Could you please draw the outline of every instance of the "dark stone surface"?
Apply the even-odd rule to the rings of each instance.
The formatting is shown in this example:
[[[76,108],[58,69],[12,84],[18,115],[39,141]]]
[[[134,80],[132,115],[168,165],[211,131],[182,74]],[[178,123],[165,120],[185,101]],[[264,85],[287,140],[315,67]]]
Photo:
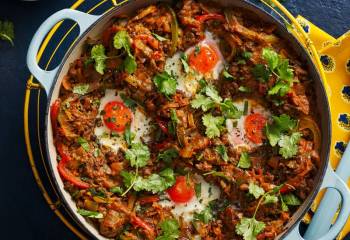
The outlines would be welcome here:
[[[0,219],[1,239],[52,239],[77,239],[74,235],[61,223],[45,202],[34,180],[27,158],[25,147],[23,131],[23,107],[25,86],[29,73],[26,67],[25,58],[28,46],[32,36],[39,25],[49,16],[58,10],[72,5],[73,1],[65,0],[58,0],[54,1],[44,0],[33,2],[14,1],[1,1],[0,8],[0,19],[8,19],[13,21],[15,25],[16,36],[14,48],[10,47],[6,43],[0,42],[0,97],[1,105],[0,109],[1,135],[0,141],[1,157],[1,169],[0,180],[1,184],[0,203]],[[286,0],[285,5],[295,14],[301,14],[335,36],[339,36],[350,28],[350,0]]]

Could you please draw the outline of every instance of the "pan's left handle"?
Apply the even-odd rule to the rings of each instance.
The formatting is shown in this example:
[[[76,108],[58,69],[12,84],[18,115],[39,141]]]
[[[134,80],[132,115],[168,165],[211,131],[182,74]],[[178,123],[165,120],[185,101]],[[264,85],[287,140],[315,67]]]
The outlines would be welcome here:
[[[29,69],[32,74],[40,83],[44,88],[48,96],[50,91],[56,74],[58,70],[59,66],[49,72],[39,67],[37,60],[37,54],[42,42],[52,27],[60,21],[66,19],[70,19],[76,22],[79,26],[79,36],[95,22],[100,16],[92,15],[75,10],[69,9],[64,9],[57,12],[44,21],[36,32],[29,46],[27,57],[27,65]]]
[[[350,214],[350,192],[348,188],[346,183],[334,172],[332,168],[329,163],[322,185],[320,189],[327,188],[333,189],[339,192],[342,202],[337,220],[331,228],[323,235],[316,238],[318,240],[326,240],[335,239],[344,226]],[[301,237],[299,230],[299,222],[284,239],[287,240],[303,240],[316,239],[311,236],[307,236]],[[316,214],[323,214],[317,211]]]

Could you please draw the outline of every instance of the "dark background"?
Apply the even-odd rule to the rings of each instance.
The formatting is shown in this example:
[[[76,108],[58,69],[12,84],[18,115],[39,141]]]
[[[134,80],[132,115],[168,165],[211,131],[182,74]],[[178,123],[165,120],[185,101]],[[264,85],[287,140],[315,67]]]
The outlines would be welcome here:
[[[13,21],[15,26],[15,48],[4,42],[0,42],[0,121],[1,125],[0,144],[1,155],[0,176],[0,219],[1,239],[52,239],[77,239],[60,221],[47,205],[35,182],[29,164],[24,142],[23,123],[23,106],[26,83],[29,73],[26,67],[25,57],[29,43],[36,29],[45,19],[58,10],[71,6],[75,2],[71,0],[42,0],[35,2],[22,2],[18,0],[8,1],[0,0],[0,20],[7,19]],[[299,13],[337,38],[350,28],[350,0],[287,0],[283,2],[294,15]],[[96,3],[98,0],[86,0],[86,2]]]

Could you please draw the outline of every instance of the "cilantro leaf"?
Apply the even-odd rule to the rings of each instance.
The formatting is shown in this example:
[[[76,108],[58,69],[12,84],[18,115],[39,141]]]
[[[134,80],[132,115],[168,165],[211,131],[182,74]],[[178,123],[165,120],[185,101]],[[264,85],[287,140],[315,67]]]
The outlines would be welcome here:
[[[87,152],[90,150],[89,144],[86,139],[82,138],[83,137],[78,137],[77,141],[78,145],[79,143],[83,149]]]
[[[223,114],[226,118],[233,119],[239,119],[243,114],[243,112],[239,110],[238,109],[234,104],[232,100],[230,99],[225,99],[223,103],[220,104],[221,112],[222,110]]]
[[[180,234],[179,225],[178,221],[175,219],[166,219],[166,220],[161,221],[159,225],[162,231],[162,234],[155,239],[157,240],[174,240],[178,238]]]
[[[101,44],[97,44],[99,45],[94,45],[91,50],[91,58],[94,60],[95,64],[95,70],[102,75],[104,74],[104,71],[106,67],[105,62],[105,61],[107,58],[107,56],[105,54],[105,49],[103,45]]]
[[[285,203],[286,204],[290,206],[297,206],[301,205],[301,202],[298,197],[297,198],[294,194],[290,193],[289,194],[283,195],[282,196],[283,200]]]
[[[204,96],[205,95],[200,94],[196,94],[195,98],[191,101],[191,105],[194,109],[198,109],[201,108],[203,112],[205,112],[214,107],[215,105],[214,101],[209,98]]]
[[[132,143],[131,146],[131,148],[126,150],[125,154],[125,158],[130,161],[130,165],[133,167],[143,167],[147,165],[148,161],[150,158],[150,154],[149,150],[147,146],[141,143]]]
[[[218,152],[222,159],[226,162],[230,159],[229,158],[227,154],[227,150],[225,146],[223,145],[218,145],[220,146],[216,146],[215,151]]]
[[[296,155],[298,151],[298,143],[302,135],[301,133],[297,132],[293,133],[290,135],[292,136],[282,135],[279,141],[278,142],[279,148],[280,146],[279,152],[285,159],[290,158]]]
[[[131,132],[130,125],[128,125],[125,130],[124,133],[124,139],[128,145],[129,146],[131,145],[134,138],[135,138],[135,134]]]
[[[73,88],[73,93],[81,95],[84,95],[88,93],[89,91],[89,89],[90,85],[88,84],[78,84],[80,85],[75,85]]]
[[[206,134],[209,138],[220,137],[220,130],[224,129],[223,128],[223,124],[225,120],[224,117],[218,116],[219,117],[215,117],[211,114],[206,114],[202,116],[202,120],[205,127],[206,127],[206,131],[205,132]]]
[[[205,94],[213,100],[214,102],[219,103],[222,101],[222,98],[220,97],[218,92],[213,85],[209,85],[205,87]]]
[[[168,40],[168,39],[159,35],[155,33],[152,33],[152,35],[156,40],[160,41],[164,41]]]
[[[199,199],[201,196],[201,183],[196,183],[195,186],[195,191],[197,199]]]
[[[127,97],[125,94],[121,93],[120,96],[123,101],[125,105],[133,111],[135,111],[136,107],[137,107],[137,103],[136,101],[132,99]]]
[[[246,169],[251,167],[251,161],[249,156],[247,152],[242,152],[238,163],[237,167],[239,167],[243,169]]]
[[[127,55],[123,63],[124,69],[130,74],[136,71],[137,65],[135,58],[131,53],[130,48],[130,39],[128,34],[127,31],[123,30],[122,31],[118,31],[115,35],[113,39],[113,45],[115,49],[123,49],[126,51]]]
[[[273,50],[268,48],[264,48],[262,52],[262,56],[267,62],[271,71],[275,70],[279,64],[280,60],[280,58],[278,54]]]
[[[247,60],[249,60],[252,56],[253,55],[252,52],[247,51],[243,51],[245,52],[242,52],[242,57]]]
[[[271,194],[267,194],[264,196],[264,200],[263,203],[266,204],[277,203],[278,201],[278,197],[275,195]]]
[[[176,111],[175,109],[171,109],[170,112],[171,121],[168,124],[168,129],[170,133],[174,136],[176,136],[177,124],[179,123],[179,119],[177,118]]]
[[[160,160],[164,161],[165,163],[169,164],[171,163],[173,159],[177,158],[179,154],[178,155],[178,151],[174,148],[171,148],[166,150],[162,153],[159,153],[157,159]]]
[[[222,73],[222,74],[224,78],[224,79],[229,80],[234,80],[235,79],[233,75],[230,74],[227,70],[228,69],[224,69]]]
[[[250,182],[249,185],[248,190],[249,188],[249,193],[253,195],[255,198],[256,199],[257,199],[265,193],[264,189],[252,182]]]
[[[260,221],[258,221],[254,218],[249,218],[243,217],[240,221],[240,223],[236,225],[236,233],[239,235],[243,236],[243,239],[246,240],[256,240],[256,236],[265,228],[265,223]]]
[[[137,65],[136,61],[134,56],[130,55],[128,55],[125,59],[123,63],[124,69],[130,74],[134,73],[136,71]]]
[[[190,69],[189,65],[188,64],[188,58],[186,54],[185,53],[181,53],[180,60],[183,66],[184,71],[185,73],[189,73]]]
[[[248,93],[252,92],[252,91],[249,87],[241,86],[237,89],[241,92]]]
[[[14,45],[14,41],[13,43],[14,37],[14,24],[12,22],[8,21],[0,21],[0,39],[6,41],[8,41],[13,47]]]
[[[285,212],[289,211],[288,205],[284,202],[283,197],[284,196],[280,195],[281,207],[282,211]]]
[[[273,116],[273,123],[271,124],[267,124],[266,129],[266,135],[269,141],[271,146],[276,146],[280,138],[283,133],[288,132],[292,130],[296,127],[297,123],[297,121],[293,119],[288,115],[287,114],[283,114],[278,117],[279,116]]]
[[[280,96],[284,96],[290,90],[291,84],[292,83],[287,82],[287,83],[283,81],[279,80],[278,80],[275,85],[271,88],[269,89],[268,94],[271,95],[275,95],[279,94]]]
[[[121,195],[123,193],[123,189],[119,186],[114,186],[116,187],[112,187],[109,191],[116,194]]]
[[[82,216],[92,218],[101,219],[103,218],[103,214],[99,212],[86,210],[84,209],[78,209],[77,212],[78,213]]]
[[[267,69],[265,65],[261,64],[256,64],[252,70],[252,73],[254,77],[260,81],[265,82],[267,82],[269,79],[271,74],[269,70]]]
[[[207,206],[206,208],[199,213],[194,213],[194,220],[200,221],[206,224],[207,224],[213,219],[213,215],[212,210],[210,206]]]
[[[135,191],[149,191],[153,193],[161,192],[167,189],[172,186],[175,182],[175,178],[173,170],[169,168],[167,168],[157,174],[153,174],[151,175],[147,178],[142,178],[141,176],[137,176],[134,174],[124,171],[121,172],[121,176],[123,177],[123,181],[125,186],[128,187],[132,186]]]
[[[165,71],[162,73],[158,73],[158,74],[154,76],[153,81],[157,88],[159,92],[164,94],[167,98],[168,97],[172,95],[175,94],[176,90],[177,82],[175,78],[167,72]]]

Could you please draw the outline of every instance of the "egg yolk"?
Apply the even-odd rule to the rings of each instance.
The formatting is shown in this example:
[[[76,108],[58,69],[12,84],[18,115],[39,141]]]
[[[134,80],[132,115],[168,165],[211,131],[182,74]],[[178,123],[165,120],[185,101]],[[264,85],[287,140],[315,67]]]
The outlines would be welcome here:
[[[119,132],[123,132],[128,124],[132,121],[132,114],[131,110],[127,107],[125,106],[123,102],[116,101],[112,101],[107,103],[104,108],[103,120],[106,127],[113,131]]]
[[[194,50],[189,56],[189,63],[192,68],[203,74],[211,71],[216,65],[219,60],[219,57],[217,51],[214,46],[207,45],[203,45],[199,47],[199,50]]]

